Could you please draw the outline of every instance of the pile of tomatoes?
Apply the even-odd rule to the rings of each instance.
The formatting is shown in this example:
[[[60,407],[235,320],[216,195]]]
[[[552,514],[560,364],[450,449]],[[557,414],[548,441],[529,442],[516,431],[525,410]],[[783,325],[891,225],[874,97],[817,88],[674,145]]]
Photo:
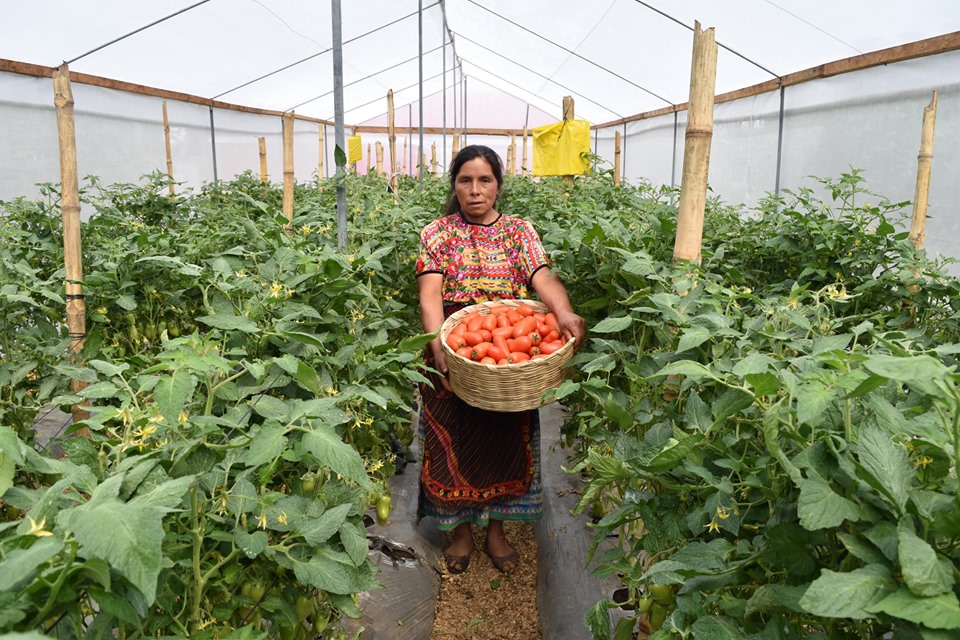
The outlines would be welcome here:
[[[446,343],[459,356],[479,363],[496,365],[513,364],[546,357],[564,346],[556,316],[553,312],[539,313],[530,305],[523,304],[518,306],[498,305],[489,308],[489,313],[473,312],[463,317],[460,322],[446,337]]]

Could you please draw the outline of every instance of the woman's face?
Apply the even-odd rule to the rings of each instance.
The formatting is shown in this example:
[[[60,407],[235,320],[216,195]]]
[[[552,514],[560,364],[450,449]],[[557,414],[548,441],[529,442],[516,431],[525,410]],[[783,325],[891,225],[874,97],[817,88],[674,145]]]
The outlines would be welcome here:
[[[471,221],[485,224],[493,221],[496,216],[494,206],[500,189],[491,166],[484,157],[478,157],[463,163],[455,179],[455,191],[462,213]]]

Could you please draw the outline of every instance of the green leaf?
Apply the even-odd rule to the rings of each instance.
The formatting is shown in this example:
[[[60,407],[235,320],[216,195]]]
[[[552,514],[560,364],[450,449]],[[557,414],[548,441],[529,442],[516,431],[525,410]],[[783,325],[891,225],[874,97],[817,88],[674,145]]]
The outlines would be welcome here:
[[[267,463],[277,457],[284,451],[287,441],[285,427],[275,422],[266,422],[253,437],[249,447],[241,457],[241,461],[249,467],[256,467]]]
[[[931,545],[914,533],[912,521],[908,518],[903,518],[898,525],[898,552],[901,572],[908,589],[918,596],[935,596],[951,591],[955,581],[952,566],[948,559],[939,555]]]
[[[340,553],[328,548],[323,548],[310,555],[309,560],[293,560],[293,566],[294,574],[299,581],[334,594],[352,594],[370,590],[378,585],[356,566],[352,562],[346,554]]]
[[[140,505],[155,506],[170,510],[174,510],[180,507],[184,497],[197,478],[195,475],[185,475],[159,484],[143,495],[139,495],[129,502]]]
[[[743,640],[744,636],[744,631],[732,620],[726,617],[709,615],[701,617],[695,621],[691,628],[694,640]]]
[[[853,336],[848,334],[839,335],[819,336],[814,338],[812,348],[810,354],[814,355],[825,352],[838,350],[842,351],[845,350],[852,340]]]
[[[365,532],[355,524],[350,522],[344,522],[339,531],[341,540],[347,553],[355,565],[359,566],[363,563],[367,556],[369,545]]]
[[[175,370],[170,376],[162,376],[154,389],[154,397],[160,409],[162,415],[172,424],[176,424],[180,413],[192,397],[196,384],[196,380],[190,372],[182,370]]]
[[[925,382],[941,380],[947,373],[946,367],[939,361],[929,356],[924,355],[907,357],[901,357],[882,355],[871,355],[863,362],[863,367],[875,374],[890,379],[908,383]]]
[[[758,397],[762,397],[774,395],[779,391],[781,383],[777,377],[769,373],[760,373],[758,374],[747,374],[744,378],[747,383],[754,389],[755,393]]]
[[[675,375],[680,375],[685,376],[696,382],[706,377],[710,377],[710,373],[708,368],[701,364],[690,360],[683,360],[671,363],[665,366],[648,379],[664,376]]]
[[[848,551],[855,557],[867,564],[876,563],[885,563],[886,559],[878,549],[868,542],[861,539],[858,535],[842,532],[838,532],[837,537]]]
[[[330,537],[340,529],[353,506],[349,502],[326,510],[319,517],[307,519],[298,525],[298,531],[311,546],[319,546],[327,542]]]
[[[149,604],[154,602],[162,561],[162,551],[161,546],[164,535],[162,516],[168,510],[157,506],[123,503],[114,498],[105,498],[95,503],[93,498],[86,505],[60,514],[57,521],[72,531],[80,543],[82,556],[103,559],[134,585],[144,596]]]
[[[695,390],[692,390],[687,398],[684,413],[684,423],[689,428],[695,428],[702,433],[706,432],[712,424],[712,419],[709,406],[702,400]]]
[[[130,368],[129,363],[124,363],[118,364],[101,360],[90,360],[88,364],[97,371],[109,377],[114,377],[119,375]]]
[[[124,598],[112,592],[97,588],[88,587],[87,592],[96,602],[102,610],[131,625],[135,628],[139,627],[141,623],[140,619],[132,605]]]
[[[752,374],[764,374],[769,373],[776,361],[768,355],[758,352],[751,352],[733,367],[732,374],[743,377]]]
[[[869,609],[882,600],[896,589],[888,569],[882,565],[873,564],[845,573],[840,573],[824,569],[820,577],[809,586],[799,603],[804,610],[815,615],[833,618],[865,619],[871,617]]]
[[[0,448],[0,498],[14,485],[13,479],[15,475],[16,465],[12,457],[6,453],[7,452]]]
[[[609,599],[601,599],[588,610],[584,617],[584,622],[592,636],[593,640],[609,640],[611,622],[609,608],[615,605]]]
[[[127,311],[132,311],[136,309],[137,305],[135,300],[132,296],[126,295],[120,295],[115,300],[118,306]]]
[[[343,148],[338,145],[335,145],[334,155],[335,157],[335,166],[340,167],[346,166],[347,162],[347,156]]]
[[[904,513],[912,482],[915,473],[904,450],[894,444],[888,435],[876,427],[865,426],[860,429],[857,445],[860,465],[869,473],[871,484],[896,506],[900,514]]]
[[[837,527],[845,521],[855,522],[860,519],[860,511],[856,504],[834,492],[826,480],[810,469],[809,477],[801,481],[797,509],[801,525],[808,530],[812,531],[817,529]]]
[[[223,330],[237,330],[246,333],[254,334],[260,332],[259,327],[253,322],[246,317],[229,314],[213,314],[199,317],[195,320],[211,327]]]
[[[934,629],[960,629],[960,605],[956,596],[953,592],[930,597],[920,597],[913,593],[908,588],[903,587],[883,599],[875,603],[866,610],[872,613],[885,613],[891,616],[907,620]]]
[[[302,442],[305,448],[316,457],[318,461],[342,476],[351,480],[367,491],[372,488],[362,460],[356,449],[349,445],[344,443],[332,428],[320,427],[304,435]]]
[[[815,425],[820,423],[824,412],[829,403],[836,395],[836,391],[818,380],[808,380],[801,384],[796,394],[797,402],[797,419],[799,423]]]
[[[248,558],[253,559],[265,551],[268,543],[268,534],[262,530],[251,533],[247,532],[245,528],[239,527],[234,531],[234,540],[237,546]]]
[[[654,473],[664,473],[670,471],[686,458],[688,453],[699,445],[703,441],[704,435],[698,433],[689,436],[677,442],[668,442],[667,445],[648,462],[642,466]]]
[[[762,584],[754,593],[748,601],[746,607],[746,615],[750,616],[756,613],[780,613],[793,612],[802,613],[803,610],[800,605],[800,601],[807,589],[807,585],[797,586],[792,586],[776,584]]]
[[[119,390],[118,386],[111,382],[107,381],[101,381],[88,386],[76,394],[82,397],[92,399],[115,398],[118,394]]]
[[[622,331],[629,327],[634,321],[633,317],[629,316],[623,316],[621,317],[609,317],[602,320],[590,328],[591,333],[613,333]]]
[[[39,567],[44,564],[63,549],[64,545],[63,541],[54,535],[37,539],[29,548],[16,548],[8,552],[6,556],[0,563],[0,592],[9,591],[15,588],[18,584],[31,578]]]
[[[696,347],[711,339],[711,332],[709,328],[697,325],[685,328],[682,332],[676,350],[677,354]]]
[[[251,398],[251,404],[253,409],[256,414],[266,419],[270,420],[286,422],[289,412],[288,402],[266,394],[262,394]]]

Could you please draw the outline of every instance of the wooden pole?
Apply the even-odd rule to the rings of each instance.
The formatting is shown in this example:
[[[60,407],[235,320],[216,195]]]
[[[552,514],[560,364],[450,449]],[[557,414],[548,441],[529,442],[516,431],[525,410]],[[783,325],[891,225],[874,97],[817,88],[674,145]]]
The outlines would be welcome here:
[[[453,135],[452,152],[452,159],[455,159],[459,152],[460,148],[460,130],[455,130]]]
[[[525,124],[523,131],[522,140],[522,158],[521,175],[525,176],[528,175],[528,149],[527,145],[528,137],[528,128]]]
[[[931,102],[924,108],[920,149],[918,157],[918,169],[913,211],[909,239],[918,251],[923,249],[925,241],[925,225],[932,168],[933,152],[937,105],[937,92],[933,91]]]
[[[437,147],[435,142],[432,143],[431,164],[431,172],[435,175],[437,174],[438,166],[437,151]]]
[[[693,56],[691,71],[689,109],[686,130],[677,231],[673,258],[674,262],[686,259],[700,264],[704,213],[708,182],[709,161],[712,138],[717,52],[714,29],[701,30],[700,23],[695,22]]]
[[[402,168],[401,173],[406,174],[407,172],[407,167],[408,145],[408,137],[404,138],[402,161]]]
[[[324,160],[325,152],[324,131],[325,127],[321,124],[319,128],[319,145],[318,168],[318,183],[324,179]]]
[[[619,130],[615,132],[615,145],[614,168],[614,186],[619,187],[621,183],[621,133]]]
[[[79,187],[73,98],[68,65],[64,64],[54,70],[52,74],[59,139],[61,183],[61,204],[66,278],[65,289],[67,323],[70,339],[70,359],[72,363],[83,347],[86,335],[85,326],[85,301],[81,283],[83,279],[81,237]],[[90,413],[75,405],[71,408],[74,422],[88,419]],[[83,382],[75,379],[71,381],[71,391],[78,392],[88,386]],[[85,435],[89,435],[89,431],[83,430]]]
[[[388,115],[388,134],[390,157],[390,175],[391,185],[395,195],[398,191],[398,182],[397,173],[398,167],[396,147],[395,115],[393,94],[392,89],[387,91]]]
[[[284,114],[283,119],[283,195],[282,208],[287,221],[285,229],[289,230],[292,226],[294,199],[294,159],[293,140],[294,114],[292,111]]]
[[[377,141],[375,145],[376,161],[376,170],[378,174],[383,174],[383,165],[384,155],[383,146],[381,142]]]
[[[569,121],[574,119],[574,101],[572,96],[564,96],[562,104],[562,111],[563,115],[562,119],[565,121]],[[563,177],[568,186],[573,186],[573,175],[568,175]]]
[[[258,140],[260,167],[260,178],[262,184],[268,184],[267,158],[266,145],[265,137],[259,137]]]
[[[369,142],[367,146],[367,151],[366,172],[369,173],[372,166],[372,146]]]
[[[171,197],[175,195],[175,190],[174,186],[172,154],[171,149],[170,130],[167,107],[167,101],[162,101],[162,109],[166,156],[167,170],[169,181],[169,193]]]

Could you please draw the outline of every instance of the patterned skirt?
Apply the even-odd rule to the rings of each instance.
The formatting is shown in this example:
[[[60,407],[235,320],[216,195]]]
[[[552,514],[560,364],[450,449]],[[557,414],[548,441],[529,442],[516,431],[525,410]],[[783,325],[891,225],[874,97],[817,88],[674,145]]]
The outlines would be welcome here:
[[[542,504],[540,469],[540,426],[538,410],[506,413],[487,411],[472,407],[453,394],[444,390],[436,374],[429,373],[434,388],[421,383],[420,439],[422,452],[418,517],[433,516],[440,530],[449,530],[466,521],[485,526],[492,519],[514,521],[532,521],[541,518]],[[431,353],[428,347],[427,354],[429,365]]]

